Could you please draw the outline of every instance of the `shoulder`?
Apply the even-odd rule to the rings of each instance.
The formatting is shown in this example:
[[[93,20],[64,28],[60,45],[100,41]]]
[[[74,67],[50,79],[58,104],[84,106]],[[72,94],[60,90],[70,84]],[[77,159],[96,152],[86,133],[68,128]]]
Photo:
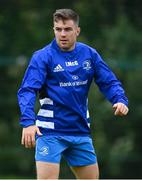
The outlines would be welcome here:
[[[34,51],[31,58],[32,62],[40,63],[44,62],[42,63],[47,63],[50,58],[51,54],[51,49],[50,51],[51,47],[50,49],[50,44],[47,45],[40,49],[35,51],[35,53]]]
[[[91,46],[81,42],[76,43],[78,44],[78,48],[79,46],[82,54],[83,52],[84,56],[86,54],[90,56],[92,60],[92,61],[94,64],[98,64],[98,63],[103,61],[103,60],[101,56],[98,52],[94,47],[91,47]]]
[[[77,45],[78,49],[79,49],[86,52],[86,51],[92,53],[90,54],[94,53],[98,53],[97,52],[95,48],[90,46],[90,45],[80,42],[77,42]]]
[[[40,49],[35,51],[33,54],[34,57],[45,57],[50,55],[50,44],[47,45]]]

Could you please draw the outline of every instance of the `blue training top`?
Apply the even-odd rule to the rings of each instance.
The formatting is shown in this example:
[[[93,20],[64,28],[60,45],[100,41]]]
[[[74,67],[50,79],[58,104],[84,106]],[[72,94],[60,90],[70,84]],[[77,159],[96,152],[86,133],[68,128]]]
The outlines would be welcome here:
[[[36,124],[40,129],[43,134],[68,135],[75,135],[88,136],[90,133],[90,121],[88,109],[88,93],[93,77],[100,90],[105,96],[112,104],[119,102],[121,102],[128,106],[128,101],[124,91],[120,83],[110,69],[105,63],[100,56],[96,51],[96,50],[82,43],[77,42],[75,46],[74,50],[65,52],[61,50],[54,39],[51,43],[42,49],[34,53],[29,64],[24,77],[20,88],[18,92],[18,98],[21,114],[20,123],[22,127],[25,127]],[[41,107],[37,115],[35,114],[34,109],[36,97],[39,92],[39,95]]]

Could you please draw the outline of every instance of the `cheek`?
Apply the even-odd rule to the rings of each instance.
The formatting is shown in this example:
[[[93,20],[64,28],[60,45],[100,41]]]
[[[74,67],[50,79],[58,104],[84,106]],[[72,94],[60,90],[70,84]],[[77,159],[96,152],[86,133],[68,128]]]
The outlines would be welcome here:
[[[77,38],[77,34],[75,32],[71,34],[70,37],[73,41],[74,40]]]
[[[59,37],[60,35],[60,33],[58,32],[54,32],[55,37]]]
[[[78,36],[74,35],[72,37],[72,41],[76,41],[77,37]]]
[[[59,36],[58,33],[54,33],[56,38],[57,37]]]

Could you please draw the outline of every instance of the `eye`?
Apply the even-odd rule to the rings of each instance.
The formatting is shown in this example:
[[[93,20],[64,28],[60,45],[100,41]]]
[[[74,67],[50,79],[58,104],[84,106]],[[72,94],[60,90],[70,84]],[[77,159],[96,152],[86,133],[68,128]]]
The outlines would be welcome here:
[[[61,28],[57,27],[54,29],[59,32],[63,31],[62,30]]]
[[[66,33],[67,32],[72,31],[72,28],[70,27],[66,27],[68,28],[65,28]]]

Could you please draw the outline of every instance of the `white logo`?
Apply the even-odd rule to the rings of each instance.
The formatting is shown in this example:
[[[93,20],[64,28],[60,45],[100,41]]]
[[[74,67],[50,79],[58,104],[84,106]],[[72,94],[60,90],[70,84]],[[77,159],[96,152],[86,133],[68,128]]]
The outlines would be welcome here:
[[[59,72],[64,71],[64,70],[60,64],[59,64],[54,68],[53,72]]]
[[[60,82],[59,86],[60,84],[60,87],[67,87],[80,86],[86,85],[88,82],[88,80],[83,80],[85,81],[81,81],[69,82]]]
[[[91,69],[91,61],[89,60],[87,60],[83,62],[83,69],[87,70]]]
[[[49,148],[47,146],[43,146],[40,150],[39,154],[40,154],[44,156],[48,155],[49,151]]]
[[[80,78],[78,76],[74,75],[72,77],[73,80],[78,80]]]
[[[73,61],[68,61],[70,62],[65,62],[66,66],[77,66],[78,64],[78,62],[76,61],[71,62]]]

